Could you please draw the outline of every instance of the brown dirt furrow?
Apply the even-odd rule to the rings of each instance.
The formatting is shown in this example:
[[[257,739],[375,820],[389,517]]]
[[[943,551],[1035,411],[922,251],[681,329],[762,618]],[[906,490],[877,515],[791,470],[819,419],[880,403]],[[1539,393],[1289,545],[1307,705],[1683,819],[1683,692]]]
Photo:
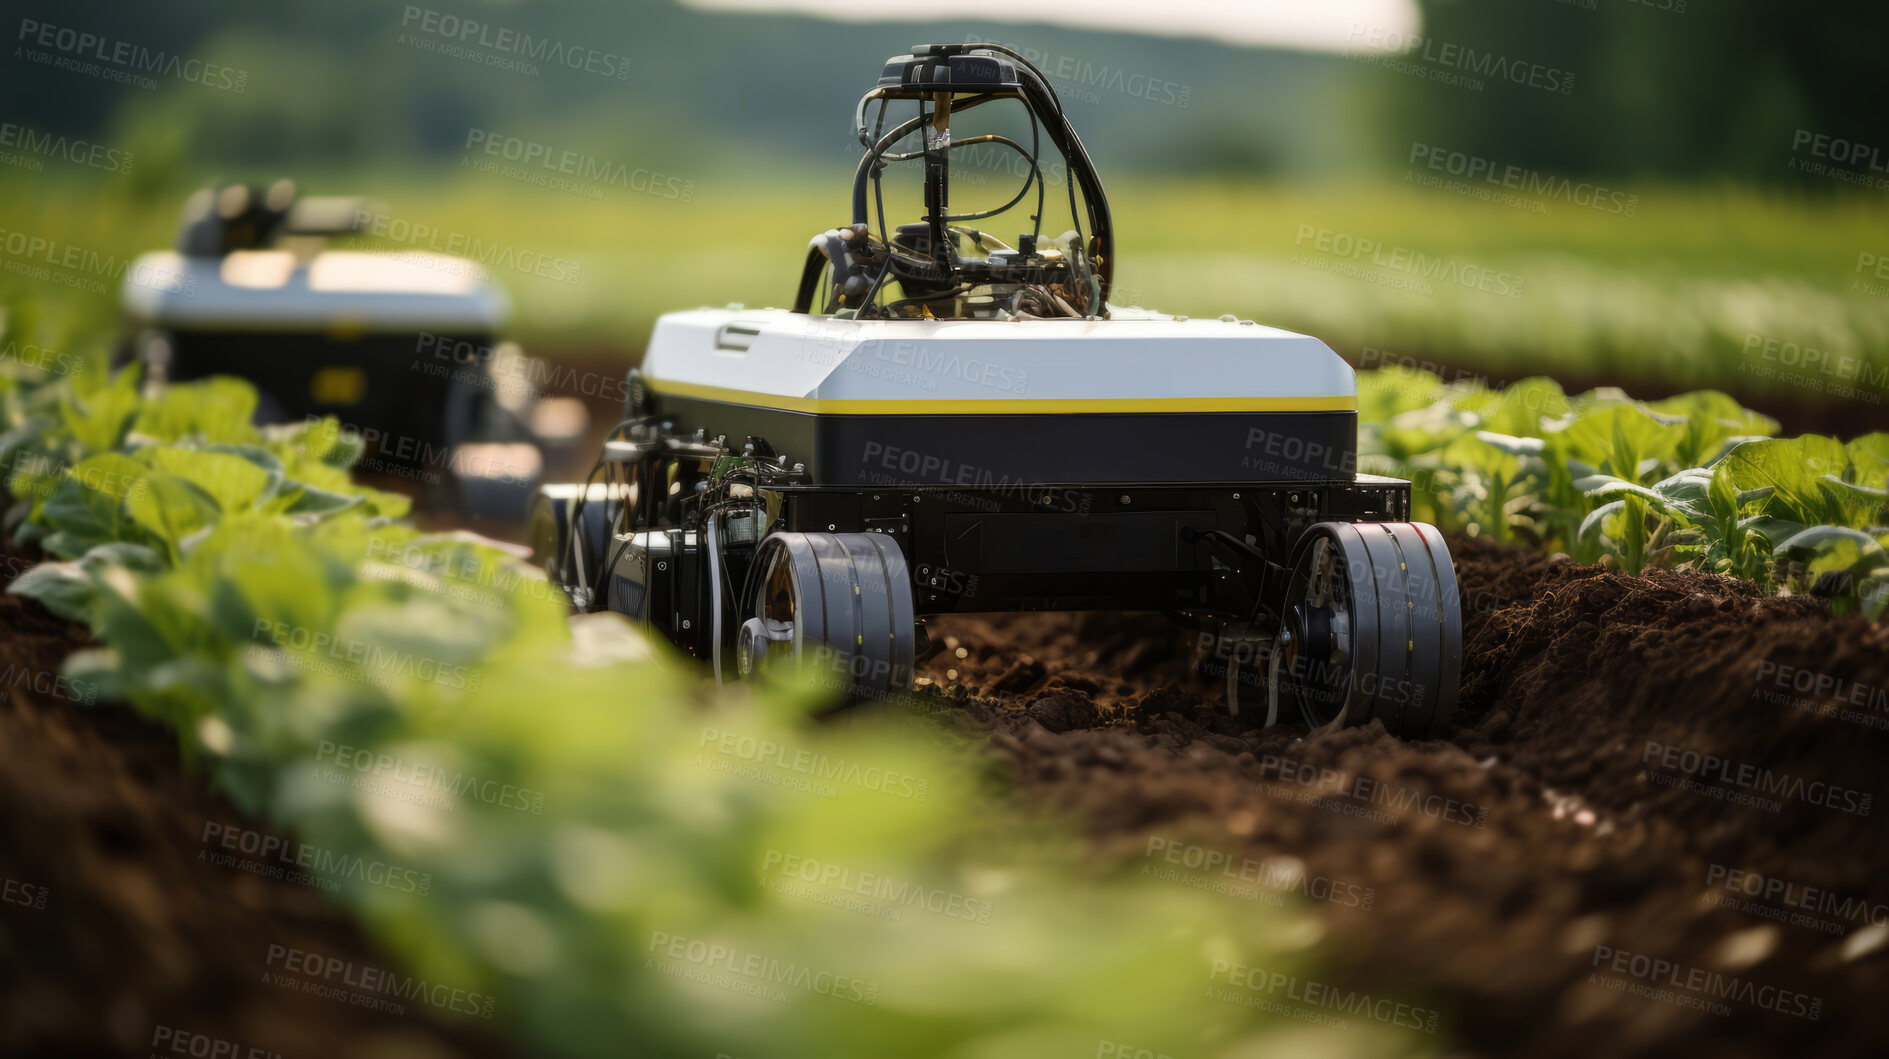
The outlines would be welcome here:
[[[1446,739],[1410,745],[1376,727],[1313,733],[1299,724],[1251,732],[1224,711],[1217,688],[1192,676],[1192,636],[1153,616],[1023,615],[934,619],[931,636],[950,640],[924,673],[963,702],[965,725],[990,730],[993,752],[1012,769],[1023,798],[1083,822],[1103,853],[1189,873],[1166,856],[1188,842],[1232,855],[1216,881],[1295,893],[1323,913],[1332,982],[1443,1009],[1442,1040],[1492,1055],[1852,1054],[1889,1048],[1889,1025],[1877,1001],[1888,981],[1889,851],[1876,837],[1881,756],[1889,740],[1889,632],[1854,618],[1832,619],[1817,600],[1764,598],[1738,581],[1664,571],[1637,578],[1461,538],[1452,542],[1463,587],[1466,643],[1462,702]],[[1732,878],[1759,889],[1756,899],[1725,886]]]
[[[84,628],[54,617],[33,601],[0,593],[0,874],[7,886],[0,921],[0,1055],[252,1054],[431,1057],[496,1054],[491,1023],[475,1019],[441,1020],[410,1000],[396,1013],[265,981],[265,972],[285,970],[288,949],[329,957],[362,968],[397,970],[398,963],[369,944],[345,912],[309,886],[199,859],[219,847],[203,838],[208,822],[293,839],[288,831],[248,818],[181,766],[175,736],[120,706],[87,705],[84,690],[55,680],[64,657],[87,642]],[[9,555],[7,580],[30,563]],[[327,980],[343,986],[346,971]],[[272,966],[271,946],[283,947]]]

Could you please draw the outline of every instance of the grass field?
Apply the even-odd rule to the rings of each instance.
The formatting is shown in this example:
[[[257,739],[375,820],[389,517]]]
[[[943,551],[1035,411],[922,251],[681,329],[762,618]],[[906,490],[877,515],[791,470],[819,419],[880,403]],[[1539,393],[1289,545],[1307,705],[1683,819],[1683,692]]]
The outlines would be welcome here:
[[[1520,195],[1489,202],[1476,191],[1391,184],[1292,188],[1162,180],[1112,184],[1120,260],[1114,301],[1193,315],[1232,314],[1315,333],[1366,364],[1386,354],[1477,368],[1508,379],[1533,374],[1679,388],[1741,382],[1792,388],[1798,398],[1880,402],[1889,385],[1889,265],[1877,274],[1874,257],[1889,259],[1889,198],[1863,194],[1816,200],[1729,188],[1650,189],[1583,207],[1564,195]],[[536,348],[639,351],[656,314],[685,306],[787,302],[811,233],[849,219],[845,175],[786,174],[774,183],[705,182],[667,190],[673,199],[612,186],[601,201],[468,171],[389,175],[305,180],[314,193],[370,191],[386,206],[381,236],[354,242],[386,250],[437,249],[485,259],[515,299],[515,333]],[[20,275],[19,235],[117,257],[171,243],[184,188],[0,179],[6,281],[72,288]],[[111,313],[116,281],[103,293],[78,293]]]

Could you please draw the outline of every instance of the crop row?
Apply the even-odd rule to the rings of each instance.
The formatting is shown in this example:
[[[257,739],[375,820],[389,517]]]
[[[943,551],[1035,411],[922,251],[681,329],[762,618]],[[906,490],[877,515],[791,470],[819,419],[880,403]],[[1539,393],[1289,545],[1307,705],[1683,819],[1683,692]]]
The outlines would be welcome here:
[[[235,845],[294,851],[289,862],[356,913],[393,959],[366,972],[301,952],[288,965],[260,946],[256,966],[347,992],[350,1004],[391,1001],[444,1018],[490,1018],[531,1055],[1094,1055],[1105,1041],[1169,1052],[1249,1048],[1291,1022],[1212,994],[1236,966],[1298,972],[1313,926],[1289,887],[1231,897],[1212,873],[1161,873],[1140,862],[1098,866],[1063,831],[1015,816],[971,749],[916,709],[868,711],[849,724],[809,724],[816,689],[797,684],[717,692],[610,614],[570,618],[562,595],[502,546],[463,534],[424,535],[402,521],[406,500],[352,484],[345,470],[359,443],[330,420],[257,430],[253,389],[228,378],[174,387],[153,397],[95,355],[53,363],[19,355],[0,362],[0,456],[13,497],[5,528],[14,545],[46,554],[11,587],[90,627],[99,645],[71,656],[65,677],[174,727],[183,753],[278,840]],[[13,348],[77,348],[16,310],[5,322]],[[213,863],[226,854],[222,834],[205,845]]]
[[[1550,378],[1528,378],[1497,390],[1471,378],[1448,383],[1424,370],[1387,369],[1359,374],[1361,467],[1413,480],[1413,516],[1453,530],[1564,552],[1581,561],[1606,561],[1633,573],[1652,563],[1739,576],[1775,590],[1825,595],[1839,613],[1857,609],[1880,619],[1889,603],[1889,434],[1874,433],[1846,442],[1820,435],[1774,438],[1778,423],[1715,391],[1697,391],[1649,403],[1609,388],[1569,396]]]

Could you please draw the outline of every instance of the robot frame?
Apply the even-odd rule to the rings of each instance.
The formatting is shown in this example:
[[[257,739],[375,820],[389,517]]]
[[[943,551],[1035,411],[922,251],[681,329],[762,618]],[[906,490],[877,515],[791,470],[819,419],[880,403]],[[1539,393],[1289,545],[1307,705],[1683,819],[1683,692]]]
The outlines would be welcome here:
[[[587,481],[543,486],[530,521],[535,552],[580,609],[615,609],[712,665],[718,680],[791,664],[811,671],[853,702],[906,691],[931,644],[923,622],[947,612],[1053,610],[1158,611],[1212,634],[1233,711],[1257,699],[1256,722],[1348,726],[1376,720],[1402,737],[1429,737],[1447,723],[1455,703],[1461,651],[1460,603],[1449,551],[1435,527],[1409,522],[1410,483],[1356,472],[1356,377],[1320,340],[1234,319],[1192,320],[1108,304],[1115,267],[1112,220],[1100,180],[1046,76],[1015,51],[993,44],[937,44],[892,57],[854,115],[863,154],[852,183],[852,223],[813,237],[792,310],[697,310],[659,318],[623,411]],[[1022,159],[1023,187],[998,210],[951,213],[951,153],[978,144]],[[899,163],[922,162],[924,220],[886,229],[882,174]],[[999,101],[1022,105],[1032,145],[996,134],[951,138],[952,117]],[[1043,139],[1059,154],[1073,230],[1046,239]],[[1016,208],[1035,189],[1031,229],[1011,242],[970,225]],[[915,116],[886,127],[892,103],[916,104]]]

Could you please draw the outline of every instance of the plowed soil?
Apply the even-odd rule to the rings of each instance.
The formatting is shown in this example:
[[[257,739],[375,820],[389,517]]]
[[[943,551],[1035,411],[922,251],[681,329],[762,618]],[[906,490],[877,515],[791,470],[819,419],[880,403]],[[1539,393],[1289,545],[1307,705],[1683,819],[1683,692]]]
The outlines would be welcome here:
[[[310,885],[214,863],[224,828],[287,836],[282,830],[249,818],[181,766],[175,735],[121,707],[86,702],[89,689],[56,678],[65,655],[88,644],[85,631],[21,597],[0,594],[0,878],[0,1056],[254,1055],[416,1057],[496,1054],[490,1021],[434,1019],[422,1004],[377,1011],[345,996],[308,991],[322,978],[290,973],[285,986],[267,976],[289,970],[292,950],[342,961],[358,968],[396,969],[394,958],[375,951],[345,913]],[[0,588],[30,563],[30,557],[7,556]]]
[[[1195,886],[1252,892],[1254,879],[1310,902],[1325,923],[1323,985],[1402,999],[1441,1014],[1438,1036],[1406,1042],[1495,1055],[1889,1055],[1889,849],[1877,828],[1889,715],[1889,632],[1856,618],[1833,619],[1817,599],[1764,598],[1732,579],[1660,571],[1640,578],[1461,539],[1452,542],[1463,588],[1466,645],[1461,703],[1444,740],[1413,744],[1391,738],[1377,725],[1317,733],[1297,724],[1253,732],[1228,714],[1219,688],[1195,676],[1195,638],[1154,616],[1028,615],[934,619],[930,634],[948,646],[924,666],[1016,775],[1019,797],[1081,821],[1101,852],[1177,872]]]
[[[1015,798],[1086,827],[1099,857],[1172,872],[1236,899],[1260,886],[1313,909],[1325,930],[1312,954],[1326,996],[1357,989],[1441,1013],[1436,1031],[1394,1029],[1414,1048],[1487,1055],[1840,1055],[1889,1053],[1889,848],[1876,837],[1878,762],[1889,737],[1889,633],[1855,618],[1833,619],[1819,600],[1764,598],[1736,581],[1674,572],[1635,577],[1461,539],[1452,542],[1463,587],[1466,644],[1461,704],[1442,740],[1406,744],[1373,725],[1328,733],[1290,724],[1257,732],[1227,712],[1218,684],[1201,678],[1198,637],[1153,615],[1021,615],[935,619],[930,633],[947,644],[923,672],[1016,780]],[[13,666],[0,700],[0,998],[0,1054],[145,1054],[165,1028],[294,1055],[435,1055],[492,1052],[491,1024],[371,1011],[264,981],[266,949],[276,943],[378,968],[394,966],[318,891],[200,861],[206,820],[261,829],[180,765],[173,737],[122,709],[84,704],[39,677],[85,641],[83,631],[18,598],[0,596],[0,667]],[[1320,1014],[1301,989],[1261,998]]]

